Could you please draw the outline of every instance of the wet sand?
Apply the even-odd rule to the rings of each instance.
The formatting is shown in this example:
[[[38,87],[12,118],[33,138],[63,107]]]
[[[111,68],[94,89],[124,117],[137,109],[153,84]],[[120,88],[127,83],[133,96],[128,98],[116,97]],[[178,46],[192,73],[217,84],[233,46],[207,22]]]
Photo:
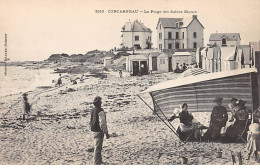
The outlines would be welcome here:
[[[93,146],[92,135],[89,129],[89,124],[90,111],[94,97],[98,95],[103,98],[103,107],[107,113],[108,127],[111,138],[104,140],[103,155],[103,161],[107,164],[181,164],[180,157],[189,157],[188,164],[232,164],[230,150],[236,152],[241,151],[245,159],[246,156],[245,149],[246,144],[199,143],[195,142],[182,143],[151,111],[136,95],[136,94],[154,84],[163,81],[176,78],[178,75],[169,73],[150,76],[138,77],[129,77],[119,78],[117,73],[110,72],[105,79],[91,78],[82,83],[75,85],[70,84],[69,81],[64,81],[65,85],[61,87],[57,88],[38,89],[31,92],[29,96],[29,102],[33,100],[32,113],[36,118],[31,120],[25,121],[20,119],[23,113],[21,107],[21,95],[17,94],[0,98],[0,164],[92,164],[93,150]],[[194,116],[202,123],[207,125],[209,121],[209,113],[195,113]],[[243,164],[260,164],[252,159],[249,161],[243,160]],[[221,149],[223,153],[222,158],[216,158],[216,151]],[[151,104],[151,100],[148,94],[142,97]],[[66,92],[67,88],[72,88],[72,92]],[[175,127],[178,122],[174,122]]]

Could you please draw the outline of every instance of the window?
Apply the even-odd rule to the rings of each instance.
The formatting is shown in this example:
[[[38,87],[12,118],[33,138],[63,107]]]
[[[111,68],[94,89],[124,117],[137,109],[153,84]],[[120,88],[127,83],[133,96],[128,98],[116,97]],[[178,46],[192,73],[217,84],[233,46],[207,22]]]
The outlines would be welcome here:
[[[182,32],[183,40],[184,38],[184,32]]]
[[[179,32],[176,32],[176,39],[179,39]]]
[[[170,42],[168,45],[168,49],[172,49],[172,44]]]
[[[179,43],[175,43],[175,49],[179,49]]]
[[[159,33],[159,39],[162,39],[162,33]]]
[[[184,44],[183,42],[182,47],[184,50]]]
[[[135,41],[139,41],[139,36],[135,36]]]
[[[168,32],[168,39],[172,39],[172,32]]]
[[[193,38],[197,38],[197,33],[195,32],[193,32]]]
[[[162,49],[162,44],[159,44],[159,49]]]
[[[222,38],[222,45],[226,45],[226,38]]]
[[[176,23],[176,28],[180,27],[179,26],[179,23]]]
[[[197,48],[197,43],[195,41],[193,44],[193,48]]]
[[[160,30],[161,28],[161,23],[160,25]]]

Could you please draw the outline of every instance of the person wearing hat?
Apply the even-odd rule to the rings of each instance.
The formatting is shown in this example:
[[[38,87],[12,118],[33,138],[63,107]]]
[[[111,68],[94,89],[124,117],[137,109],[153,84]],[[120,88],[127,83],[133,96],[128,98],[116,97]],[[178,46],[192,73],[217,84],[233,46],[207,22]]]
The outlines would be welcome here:
[[[235,103],[234,113],[233,117],[235,120],[234,124],[226,129],[226,134],[223,140],[226,142],[236,142],[237,140],[241,140],[239,138],[239,135],[243,134],[242,137],[245,141],[247,136],[246,132],[248,131],[249,122],[247,121],[249,112],[245,105],[246,102],[242,100],[237,100]]]
[[[102,102],[101,101],[101,97],[97,96],[93,101],[94,107],[91,111],[90,126],[92,133],[93,131],[94,143],[94,156],[93,161],[95,165],[99,165],[102,164],[102,157],[101,152],[103,143],[104,135],[105,134],[107,139],[109,139],[108,128],[107,129],[106,116],[104,111],[101,107]]]
[[[27,98],[28,94],[26,93],[25,93],[21,96],[23,96],[23,110],[24,108],[23,120],[27,119],[25,118],[28,117],[30,114],[31,106],[29,105],[28,100],[28,96]]]
[[[231,112],[231,117],[229,121],[232,122],[234,119],[236,109],[236,105],[235,105],[238,100],[239,99],[233,98],[231,99],[231,103],[228,104],[228,106]]]
[[[210,123],[208,132],[209,134],[209,138],[212,139],[216,139],[220,138],[220,133],[223,126],[224,128],[228,119],[227,109],[223,106],[222,107],[222,102],[223,98],[216,97],[214,101],[216,104],[216,105],[213,109],[211,115]]]

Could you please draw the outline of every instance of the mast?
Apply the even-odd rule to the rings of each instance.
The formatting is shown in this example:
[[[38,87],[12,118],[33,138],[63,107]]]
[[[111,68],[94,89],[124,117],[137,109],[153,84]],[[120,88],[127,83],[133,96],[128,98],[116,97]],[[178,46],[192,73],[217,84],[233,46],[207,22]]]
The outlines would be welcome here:
[[[5,77],[7,74],[7,60],[8,62],[7,53],[7,34],[5,34],[5,45],[4,43],[5,49],[5,60],[4,58],[5,66]]]

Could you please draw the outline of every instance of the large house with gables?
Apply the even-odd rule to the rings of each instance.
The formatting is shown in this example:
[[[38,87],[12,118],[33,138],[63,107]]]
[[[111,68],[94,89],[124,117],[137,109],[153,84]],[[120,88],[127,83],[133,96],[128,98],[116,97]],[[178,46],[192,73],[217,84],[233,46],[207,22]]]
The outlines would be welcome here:
[[[204,46],[204,27],[198,19],[196,14],[191,17],[185,18],[159,18],[156,29],[157,29],[157,48],[163,50],[194,49],[199,48]]]
[[[130,48],[134,47],[136,49],[150,49],[152,46],[152,33],[151,29],[144,26],[144,23],[142,23],[137,20],[133,21],[135,22],[126,22],[124,26],[122,28],[122,36],[121,34],[122,40],[121,47],[126,48]]]

